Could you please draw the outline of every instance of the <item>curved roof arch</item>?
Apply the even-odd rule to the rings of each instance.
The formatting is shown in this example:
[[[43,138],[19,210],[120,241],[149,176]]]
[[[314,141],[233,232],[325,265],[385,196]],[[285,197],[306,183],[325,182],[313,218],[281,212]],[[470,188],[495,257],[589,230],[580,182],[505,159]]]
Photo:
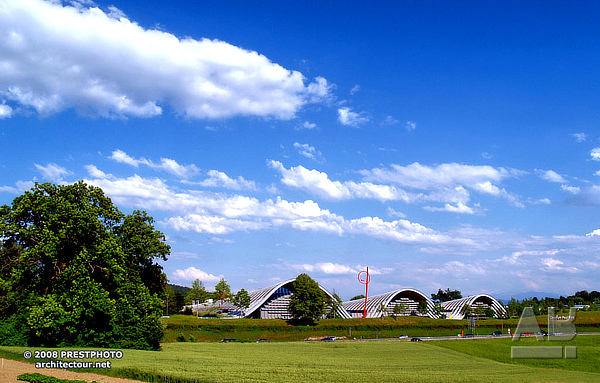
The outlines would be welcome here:
[[[478,294],[455,300],[441,303],[444,310],[453,319],[463,319],[464,317],[463,310],[466,305],[472,305],[478,302],[481,302],[489,305],[494,311],[498,315],[503,315],[507,313],[503,305],[497,300],[491,296],[486,294]]]
[[[249,307],[244,311],[244,317],[250,317],[254,315],[256,311],[260,309],[281,287],[288,287],[289,290],[293,292],[292,285],[296,278],[277,283],[277,284],[257,290],[249,293],[251,299]],[[350,315],[340,306],[337,311],[338,315],[343,318],[350,318]],[[331,299],[333,299],[333,295],[319,284],[319,288]]]
[[[420,291],[410,288],[404,288],[386,293],[368,297],[367,302],[367,318],[375,318],[380,317],[384,314],[378,309],[382,306],[387,308],[390,303],[397,297],[400,295],[409,295],[417,301],[423,301],[427,302],[427,316],[434,318],[440,317],[435,309],[435,305],[433,301]],[[357,299],[359,300],[348,301],[343,303],[344,309],[349,312],[359,312],[364,310],[364,299]]]

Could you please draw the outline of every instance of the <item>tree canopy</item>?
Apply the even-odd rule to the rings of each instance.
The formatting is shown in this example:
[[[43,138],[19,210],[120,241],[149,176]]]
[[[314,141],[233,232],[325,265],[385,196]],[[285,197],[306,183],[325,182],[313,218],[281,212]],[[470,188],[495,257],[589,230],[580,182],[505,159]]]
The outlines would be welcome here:
[[[435,294],[431,294],[432,300],[436,301],[437,302],[444,302],[459,299],[463,298],[462,297],[462,293],[458,290],[450,290],[448,287],[446,290],[438,289],[438,292]]]
[[[154,259],[166,260],[170,250],[163,234],[153,228],[153,218],[140,210],[128,215],[121,213],[101,189],[79,182],[71,185],[37,184],[29,191],[14,199],[11,206],[0,206],[0,344],[39,346],[83,346],[157,349],[164,333],[159,319],[162,314],[166,277]]]
[[[251,298],[249,294],[246,290],[242,288],[234,295],[233,299],[233,303],[236,307],[240,309],[240,314],[243,315],[244,310],[248,308],[249,307],[251,302]]]
[[[321,289],[316,281],[306,274],[302,273],[295,280],[292,287],[293,293],[290,299],[289,310],[297,322],[308,324],[312,324],[325,313],[326,307],[329,300],[325,293]]]

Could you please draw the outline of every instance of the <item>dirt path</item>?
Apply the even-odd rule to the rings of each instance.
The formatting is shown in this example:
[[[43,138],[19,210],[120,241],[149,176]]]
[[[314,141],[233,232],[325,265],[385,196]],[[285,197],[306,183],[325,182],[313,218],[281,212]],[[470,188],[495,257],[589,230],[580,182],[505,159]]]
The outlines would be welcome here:
[[[24,383],[17,380],[17,376],[26,373],[39,373],[43,375],[55,377],[61,379],[74,379],[89,382],[95,381],[99,383],[139,383],[139,381],[105,376],[91,373],[84,373],[76,372],[60,369],[36,369],[33,364],[0,358],[0,382],[5,383]]]

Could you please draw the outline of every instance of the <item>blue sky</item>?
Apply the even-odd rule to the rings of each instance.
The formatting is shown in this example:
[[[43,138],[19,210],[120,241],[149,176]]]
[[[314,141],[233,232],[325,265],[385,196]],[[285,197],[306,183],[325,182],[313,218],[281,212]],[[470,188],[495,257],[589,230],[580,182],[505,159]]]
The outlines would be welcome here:
[[[381,293],[402,287],[414,287],[428,294],[447,287],[469,294],[486,292],[499,297],[525,292],[569,294],[582,289],[597,290],[600,267],[600,70],[600,4],[582,1],[575,8],[567,2],[373,2],[221,2],[0,0],[0,203],[7,204],[36,182],[72,183],[81,180],[103,188],[123,212],[146,209],[167,237],[173,253],[163,267],[172,283],[188,285],[197,277],[210,288],[224,276],[235,290],[261,288],[305,272],[344,299],[364,292],[355,275],[368,266],[372,273],[371,293]]]

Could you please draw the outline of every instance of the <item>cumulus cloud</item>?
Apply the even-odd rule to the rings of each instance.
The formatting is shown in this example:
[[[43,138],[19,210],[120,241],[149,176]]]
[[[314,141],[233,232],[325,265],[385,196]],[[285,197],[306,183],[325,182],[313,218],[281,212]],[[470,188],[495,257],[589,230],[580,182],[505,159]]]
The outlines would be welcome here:
[[[580,193],[582,188],[573,186],[568,185],[561,185],[561,190],[575,195]]]
[[[215,170],[211,170],[206,174],[210,177],[198,183],[200,185],[206,187],[219,187],[234,190],[255,190],[256,186],[255,182],[247,180],[240,176],[235,179],[229,177],[226,173]]]
[[[382,121],[381,125],[387,126],[391,125],[395,125],[399,123],[399,120],[396,119],[389,115],[384,119],[386,120]]]
[[[0,119],[8,118],[12,117],[13,111],[13,109],[9,106],[4,104],[0,104]]]
[[[587,137],[587,136],[585,133],[581,132],[578,133],[574,133],[570,135],[575,138],[576,142],[582,142],[586,141]]]
[[[475,211],[470,207],[464,204],[460,203],[456,204],[457,205],[446,204],[443,208],[427,206],[423,208],[429,211],[436,211],[456,213],[463,214],[475,214]]]
[[[56,183],[64,183],[63,176],[67,176],[73,173],[64,168],[54,163],[50,163],[44,166],[38,164],[34,164],[35,168],[41,173],[43,179]]]
[[[505,199],[515,206],[524,207],[518,196],[495,185],[506,178],[520,175],[522,172],[515,170],[510,170],[488,166],[479,166],[448,163],[432,166],[423,165],[418,162],[404,166],[394,164],[387,168],[378,168],[360,171],[366,181],[372,181],[390,184],[412,189],[437,191],[429,195],[430,200],[436,193],[454,191],[462,191],[463,199],[448,202],[461,202],[465,204],[468,200],[468,193],[465,187],[483,194],[487,194]]]
[[[171,215],[160,224],[179,231],[190,231],[218,235],[228,234],[233,232],[287,228],[340,235],[348,234],[372,237],[401,242],[432,244],[473,244],[463,238],[454,238],[405,219],[386,221],[378,217],[364,217],[356,219],[349,219],[322,208],[315,201],[291,202],[280,198],[263,200],[239,195],[226,196],[222,194],[203,191],[175,191],[160,179],[147,179],[135,175],[131,177],[118,179],[97,179],[83,180],[88,184],[101,187],[105,192],[117,205],[154,211],[166,211]]]
[[[172,273],[172,277],[177,280],[184,281],[193,281],[197,279],[201,280],[203,282],[218,282],[220,279],[220,277],[206,272],[200,269],[196,268],[192,266],[185,269],[177,269]]]
[[[112,179],[115,177],[113,175],[105,173],[99,169],[94,165],[86,165],[85,167],[91,177],[97,178],[101,178]]]
[[[590,154],[592,158],[592,160],[599,161],[600,161],[600,147],[596,148],[595,148],[590,151]]]
[[[310,170],[302,166],[293,167],[286,169],[280,161],[269,161],[269,166],[281,173],[282,177],[281,182],[287,186],[304,190],[310,193],[332,200],[345,200],[354,198],[371,199],[375,199],[383,201],[390,200],[403,200],[407,202],[411,199],[410,195],[404,191],[388,185],[379,185],[368,182],[363,182],[359,183],[350,181],[343,183],[339,181],[332,181],[326,173],[314,169]]]
[[[545,170],[536,170],[537,174],[543,179],[550,182],[561,183],[567,183],[567,180],[561,175],[551,170],[543,171]]]
[[[413,122],[409,121],[407,121],[405,125],[406,130],[410,132],[416,130],[417,124]]]
[[[115,150],[109,158],[119,163],[122,163],[137,167],[141,165],[147,166],[153,169],[161,170],[179,177],[182,178],[189,178],[195,176],[200,170],[194,165],[180,165],[174,160],[167,158],[160,158],[160,164],[156,164],[150,160],[144,158],[136,159],[130,156],[122,150]]]
[[[332,85],[320,76],[307,85],[301,72],[286,69],[256,52],[240,48],[219,40],[183,38],[158,30],[145,28],[130,19],[119,9],[110,6],[107,13],[96,7],[73,2],[71,6],[64,6],[58,1],[31,0],[9,1],[3,0],[0,10],[0,100],[3,104],[1,115],[7,116],[14,107],[33,110],[43,116],[74,108],[81,114],[108,117],[153,117],[163,113],[163,109],[167,104],[178,113],[191,118],[224,118],[241,115],[261,116],[290,119],[307,103],[325,101],[331,98]]]
[[[301,264],[288,264],[287,266],[292,269],[298,272],[313,273],[318,273],[332,275],[356,274],[359,270],[346,265],[339,264],[330,262],[321,262],[323,263],[309,264],[305,263]]]
[[[316,150],[315,147],[311,146],[308,144],[301,144],[297,142],[293,143],[294,148],[298,151],[298,153],[305,157],[313,160],[318,161],[320,160],[322,156],[321,152]]]
[[[310,130],[315,129],[317,128],[317,124],[307,121],[305,121],[295,129],[305,129]]]
[[[348,107],[343,107],[338,109],[338,121],[343,125],[357,127],[369,121],[369,118],[363,113],[359,113],[352,111],[352,109]]]

